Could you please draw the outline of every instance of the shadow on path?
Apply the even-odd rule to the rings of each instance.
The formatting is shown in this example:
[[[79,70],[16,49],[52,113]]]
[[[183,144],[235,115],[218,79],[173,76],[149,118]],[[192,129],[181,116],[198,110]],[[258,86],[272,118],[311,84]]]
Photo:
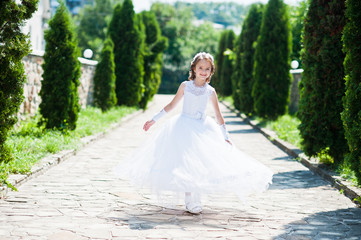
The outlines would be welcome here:
[[[293,239],[322,239],[326,240],[345,239],[350,239],[361,240],[361,208],[347,208],[345,209],[340,209],[335,211],[321,212],[311,215],[300,220],[295,221],[288,224],[284,226],[285,233],[273,238],[279,240],[286,239],[284,240]]]

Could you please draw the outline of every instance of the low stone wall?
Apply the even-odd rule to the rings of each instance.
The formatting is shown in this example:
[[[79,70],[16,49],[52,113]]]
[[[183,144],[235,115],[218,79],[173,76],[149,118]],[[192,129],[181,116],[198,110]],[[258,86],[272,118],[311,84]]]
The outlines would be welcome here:
[[[38,110],[41,100],[39,93],[40,93],[43,70],[41,65],[42,65],[44,61],[41,53],[34,54],[30,54],[23,58],[24,69],[27,77],[27,81],[24,85],[24,102],[20,105],[19,117],[23,118],[27,115],[33,116]],[[80,102],[81,107],[84,108],[88,105],[93,105],[93,79],[97,62],[82,58],[78,58],[81,63],[81,70],[80,85],[78,89],[79,96]]]

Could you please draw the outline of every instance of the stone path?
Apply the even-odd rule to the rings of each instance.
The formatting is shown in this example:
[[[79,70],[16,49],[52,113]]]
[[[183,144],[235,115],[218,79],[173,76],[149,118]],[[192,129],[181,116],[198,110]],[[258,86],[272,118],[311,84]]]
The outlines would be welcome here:
[[[30,180],[20,187],[18,192],[10,192],[7,199],[0,201],[0,239],[52,239],[56,240],[87,239],[223,239],[361,239],[361,210],[328,183],[291,158],[227,109],[221,105],[234,145],[271,168],[274,172],[274,183],[268,191],[249,199],[248,205],[242,205],[235,196],[208,196],[204,201],[204,212],[200,215],[192,215],[184,211],[184,206],[180,205],[173,209],[163,209],[146,194],[140,194],[126,181],[117,180],[112,173],[113,167],[150,135],[141,130],[143,123],[164,106],[171,98],[165,95],[158,95],[152,107],[146,112],[123,124],[103,138],[85,147],[78,154],[36,178]]]

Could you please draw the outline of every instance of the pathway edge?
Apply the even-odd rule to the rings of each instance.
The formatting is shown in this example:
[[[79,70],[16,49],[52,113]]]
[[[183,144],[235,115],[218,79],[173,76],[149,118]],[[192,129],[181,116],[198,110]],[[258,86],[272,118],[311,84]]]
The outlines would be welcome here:
[[[78,150],[73,149],[69,150],[63,150],[55,154],[52,154],[43,158],[38,162],[32,166],[30,173],[26,174],[10,174],[7,180],[16,188],[29,180],[38,176],[44,173],[51,168],[70,158],[72,156],[76,155],[78,151],[79,151],[89,144],[102,138],[106,136],[108,132],[119,127],[126,122],[132,119],[140,114],[145,111],[143,109],[139,109],[133,113],[125,116],[118,122],[113,124],[108,128],[102,132],[92,135],[81,138],[81,145]],[[0,186],[0,199],[6,198],[8,192],[11,191],[11,188],[5,185]],[[151,102],[148,107],[147,110],[153,106],[155,102]]]
[[[333,172],[322,168],[322,164],[318,163],[317,159],[311,158],[310,159],[304,154],[302,150],[285,141],[278,138],[276,133],[271,130],[257,126],[257,122],[249,119],[246,115],[240,112],[228,103],[224,101],[220,101],[223,105],[233,112],[245,122],[257,130],[266,137],[266,138],[285,152],[296,159],[311,171],[319,175],[324,179],[331,183],[331,185],[337,189],[357,205],[361,207],[361,189],[357,187],[351,185],[351,183],[338,176]],[[358,197],[359,201],[356,200]]]

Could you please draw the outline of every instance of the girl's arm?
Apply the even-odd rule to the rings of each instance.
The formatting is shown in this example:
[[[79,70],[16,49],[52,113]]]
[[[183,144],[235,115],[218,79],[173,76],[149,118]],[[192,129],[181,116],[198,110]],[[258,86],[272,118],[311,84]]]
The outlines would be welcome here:
[[[211,96],[210,99],[214,109],[215,113],[216,120],[217,122],[220,126],[222,131],[225,136],[225,141],[226,141],[230,144],[232,144],[230,140],[228,138],[228,133],[226,130],[225,126],[225,122],[220,110],[219,105],[218,98],[216,92],[214,91]]]
[[[176,107],[179,102],[182,98],[184,94],[185,82],[182,82],[179,87],[177,92],[175,96],[170,103],[165,106],[162,110],[163,111],[164,111],[167,113]],[[155,122],[153,119],[148,121],[144,124],[143,128],[146,132]]]

